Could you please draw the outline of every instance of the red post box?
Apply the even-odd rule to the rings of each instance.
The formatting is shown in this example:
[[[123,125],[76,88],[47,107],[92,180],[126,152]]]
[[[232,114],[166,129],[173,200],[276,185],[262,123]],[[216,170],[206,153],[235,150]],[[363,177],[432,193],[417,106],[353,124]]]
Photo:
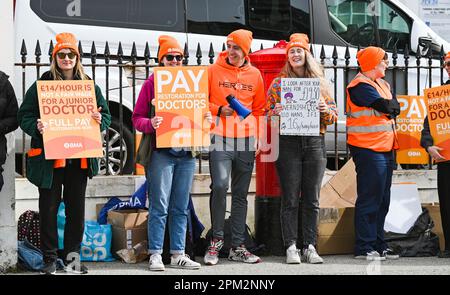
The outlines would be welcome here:
[[[285,251],[283,245],[281,231],[280,213],[281,199],[281,191],[274,161],[270,161],[262,160],[265,156],[274,150],[265,150],[256,159],[256,185],[255,208],[255,238],[258,244],[264,244],[266,247],[266,255],[285,255]],[[264,81],[265,93],[273,80],[280,72],[286,61],[286,48],[287,42],[283,40],[275,44],[274,48],[270,48],[257,51],[249,55],[252,64],[260,70]],[[266,136],[270,149],[278,148],[277,143],[272,145],[272,134],[278,136],[278,128],[268,121],[265,127]]]

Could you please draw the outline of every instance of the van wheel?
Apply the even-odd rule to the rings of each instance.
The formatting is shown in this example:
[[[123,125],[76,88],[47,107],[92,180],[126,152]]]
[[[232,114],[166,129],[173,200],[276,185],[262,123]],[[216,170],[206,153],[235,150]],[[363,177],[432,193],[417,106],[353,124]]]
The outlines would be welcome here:
[[[133,171],[133,161],[134,157],[133,146],[133,136],[131,131],[129,127],[124,124],[123,127],[123,136],[120,141],[120,125],[118,119],[113,117],[109,130],[108,155],[108,167],[109,175],[120,175],[120,160],[122,155],[123,174],[131,174]],[[103,142],[103,151],[104,157],[100,160],[99,175],[106,175],[106,131],[102,132]],[[122,146],[122,152],[121,154],[120,147],[120,143]]]

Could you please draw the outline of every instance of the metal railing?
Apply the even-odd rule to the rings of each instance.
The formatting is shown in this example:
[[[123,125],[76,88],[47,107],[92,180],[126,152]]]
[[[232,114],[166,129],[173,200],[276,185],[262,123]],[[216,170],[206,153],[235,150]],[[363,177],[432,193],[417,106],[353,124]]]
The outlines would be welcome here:
[[[104,175],[117,175],[135,173],[134,157],[136,144],[136,131],[131,124],[131,113],[135,106],[136,100],[137,88],[150,74],[151,68],[157,65],[157,58],[151,56],[148,43],[146,43],[143,55],[138,55],[135,42],[129,55],[124,54],[121,41],[119,42],[116,54],[111,54],[108,42],[103,45],[103,53],[97,53],[97,45],[93,42],[89,53],[84,52],[80,41],[78,47],[83,65],[97,85],[105,89],[104,94],[113,116],[118,123],[118,130],[110,128],[104,135],[105,158],[100,163]],[[388,69],[386,79],[391,85],[395,94],[408,94],[410,83],[408,76],[414,71],[417,76],[417,95],[421,95],[421,72],[426,70],[428,79],[428,88],[433,86],[433,71],[440,71],[440,85],[444,80],[443,64],[444,58],[444,49],[437,56],[440,62],[437,66],[433,59],[431,44],[426,48],[418,47],[415,54],[416,64],[410,65],[409,49],[407,45],[402,51],[404,59],[400,61],[398,50],[395,46],[391,56],[392,65]],[[320,48],[319,59],[325,70],[327,76],[332,82],[335,97],[344,97],[336,100],[338,109],[342,116],[345,109],[345,87],[357,72],[359,67],[350,65],[351,61],[350,48],[346,47],[343,59],[339,56],[337,46],[332,47],[331,56],[327,56],[324,45],[310,46],[313,54],[315,49]],[[14,64],[22,69],[21,97],[25,96],[27,84],[34,81],[28,73],[33,67],[36,72],[36,79],[40,78],[42,70],[49,67],[52,59],[53,41],[50,41],[47,53],[48,62],[42,62],[42,53],[39,39],[36,43],[33,55],[34,61],[30,62],[24,39],[20,50],[21,62]],[[344,130],[339,130],[337,123],[328,128],[328,137],[332,135],[332,144],[328,146],[328,154],[334,155],[334,162],[331,168],[338,169],[350,157],[345,141],[346,135]],[[29,138],[22,131],[20,151],[22,155],[21,164],[21,174],[26,175],[25,158],[26,143]],[[203,56],[200,44],[198,44],[195,55],[195,65],[203,65]],[[210,43],[206,63],[213,64],[216,56],[212,43]],[[187,44],[185,44],[183,64],[188,66],[190,57]],[[198,158],[198,173],[202,173],[202,154]],[[131,110],[124,107],[124,99],[131,99]],[[115,99],[111,100],[112,92],[117,93]],[[113,146],[111,141],[119,142],[119,146]],[[124,85],[124,77],[128,81],[128,85]],[[422,49],[426,49],[426,54],[421,53]],[[422,66],[422,60],[428,62]],[[259,49],[264,49],[262,43]],[[221,50],[225,50],[224,43]],[[129,132],[132,137],[130,141]],[[337,82],[342,79],[342,83]]]

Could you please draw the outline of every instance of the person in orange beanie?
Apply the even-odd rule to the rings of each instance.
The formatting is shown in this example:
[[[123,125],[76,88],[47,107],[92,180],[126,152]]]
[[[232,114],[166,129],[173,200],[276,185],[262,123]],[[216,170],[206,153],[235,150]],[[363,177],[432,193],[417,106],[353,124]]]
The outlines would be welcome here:
[[[99,164],[97,158],[82,158],[46,160],[45,155],[45,148],[43,142],[43,135],[46,131],[48,123],[41,120],[38,100],[37,81],[27,91],[17,116],[21,129],[31,137],[31,147],[27,154],[27,179],[39,189],[40,234],[44,265],[40,273],[49,275],[56,273],[56,263],[58,256],[57,214],[62,195],[65,204],[66,222],[64,230],[64,248],[62,252],[62,258],[65,264],[64,271],[72,273],[84,274],[88,272],[87,266],[76,263],[79,259],[74,259],[73,254],[79,255],[84,231],[85,205],[85,195],[88,179],[98,174]],[[69,80],[91,80],[86,74],[80,61],[76,37],[70,33],[61,33],[56,36],[56,44],[52,54],[53,58],[50,66],[50,70],[42,74],[39,80],[58,80],[62,84]],[[95,84],[95,97],[98,109],[91,114],[92,121],[100,126],[100,131],[106,130],[111,122],[111,117],[107,103],[103,96],[99,87]]]
[[[400,113],[400,107],[396,99],[395,94],[391,93],[390,85],[383,78],[388,65],[387,55],[384,50],[378,47],[368,47],[357,52],[357,57],[360,67],[360,71],[347,87],[347,131],[348,137],[347,142],[356,167],[357,179],[357,197],[355,205],[355,259],[375,260],[398,259],[399,255],[389,248],[384,239],[384,225],[390,202],[390,192],[393,170],[395,166],[395,157],[394,152],[398,147],[395,125],[395,117]]]
[[[242,29],[231,32],[227,37],[227,49],[219,55],[215,63],[209,67],[209,94],[210,109],[216,120],[216,126],[212,131],[212,142],[209,155],[211,179],[211,187],[210,206],[212,229],[212,237],[204,258],[205,265],[214,265],[218,263],[219,252],[223,245],[226,204],[226,198],[230,176],[232,196],[231,215],[232,233],[231,248],[228,254],[229,260],[251,263],[257,263],[261,261],[259,257],[248,251],[245,246],[245,236],[247,209],[247,196],[254,164],[255,154],[255,148],[259,134],[258,122],[264,113],[265,99],[263,81],[260,71],[251,65],[248,55],[251,47],[252,37],[252,32]],[[226,98],[230,95],[234,96],[251,114],[242,120],[230,106]]]
[[[439,253],[438,257],[443,258],[450,258],[450,181],[449,183],[450,175],[450,159],[446,158],[441,155],[442,148],[434,145],[434,140],[430,131],[428,116],[425,116],[423,127],[421,134],[421,146],[426,149],[433,160],[438,161],[437,166],[437,182],[439,203],[440,207],[441,219],[445,243],[445,246],[443,251]],[[446,55],[444,61],[444,68],[450,78],[450,51]],[[443,85],[450,85],[450,80],[449,78]]]
[[[200,263],[194,261],[185,253],[187,225],[187,215],[190,198],[190,193],[195,171],[195,157],[198,153],[194,151],[194,147],[170,148],[156,148],[156,131],[166,121],[167,126],[171,126],[170,118],[155,114],[155,77],[153,73],[145,82],[142,87],[132,115],[132,121],[135,129],[150,137],[150,151],[138,149],[137,158],[143,159],[137,162],[144,164],[148,186],[149,206],[148,233],[149,269],[153,271],[165,271],[165,266],[163,260],[163,248],[166,229],[169,233],[170,247],[169,252],[170,256],[170,266],[183,269],[200,269]],[[173,68],[182,66],[183,50],[175,38],[162,34],[158,39],[160,47],[158,57],[160,66]],[[203,116],[209,123],[213,122],[209,109]]]
[[[306,34],[295,33],[290,36],[290,40],[286,47],[286,62],[280,73],[272,82],[267,93],[267,104],[266,109],[268,117],[281,116],[282,107],[281,100],[281,87],[283,78],[316,78],[320,80],[320,96],[317,113],[320,118],[320,134],[316,136],[279,135],[279,156],[275,163],[282,193],[281,198],[281,228],[284,245],[286,249],[286,264],[300,264],[302,259],[299,254],[302,254],[304,262],[315,264],[323,263],[323,258],[316,252],[319,208],[320,185],[326,168],[326,154],[324,137],[328,125],[335,123],[337,119],[337,110],[335,102],[331,95],[330,83],[326,80],[323,69],[309,51],[309,38]],[[300,213],[302,224],[298,223]],[[301,227],[301,235],[297,236]]]

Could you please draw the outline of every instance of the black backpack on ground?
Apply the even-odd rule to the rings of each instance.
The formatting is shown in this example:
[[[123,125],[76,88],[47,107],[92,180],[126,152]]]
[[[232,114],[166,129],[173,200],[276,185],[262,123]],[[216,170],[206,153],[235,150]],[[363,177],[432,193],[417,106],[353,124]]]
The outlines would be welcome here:
[[[20,215],[18,222],[18,241],[24,241],[25,239],[34,246],[40,250],[41,239],[40,238],[40,231],[39,212],[28,210]]]
[[[423,207],[423,211],[409,231],[405,234],[389,233],[391,232],[385,233],[385,239],[391,249],[398,253],[403,257],[425,257],[436,256],[439,252],[439,237],[431,231],[434,226],[434,224],[427,209]]]
[[[257,245],[254,237],[248,225],[246,225],[245,237],[245,241],[244,243],[247,250],[256,255],[262,255],[265,247],[264,245]],[[231,218],[226,218],[224,225],[224,244],[219,253],[219,257],[224,258],[228,257],[231,246]],[[206,235],[206,247],[204,248],[203,255],[206,251],[210,241],[212,238],[212,229],[209,229]]]

